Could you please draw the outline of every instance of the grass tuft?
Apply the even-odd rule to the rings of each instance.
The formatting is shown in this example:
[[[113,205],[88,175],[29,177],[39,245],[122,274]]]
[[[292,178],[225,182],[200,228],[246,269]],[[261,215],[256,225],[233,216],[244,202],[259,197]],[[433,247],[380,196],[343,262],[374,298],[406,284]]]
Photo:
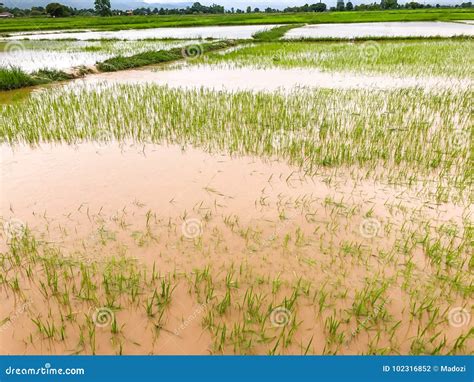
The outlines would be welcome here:
[[[11,68],[0,68],[0,90],[11,90],[23,87],[30,86],[34,85],[34,81],[32,77],[28,74],[18,68],[13,67]]]
[[[45,84],[56,81],[62,81],[73,78],[73,76],[62,71],[54,70],[42,69],[31,74],[24,72],[21,68],[12,67],[10,68],[0,68],[0,90],[4,91],[9,90],[17,89],[30,86]]]
[[[278,40],[282,37],[283,37],[286,32],[291,29],[296,28],[303,26],[303,24],[294,24],[290,25],[286,25],[278,26],[274,28],[260,32],[255,33],[252,37],[256,40],[259,41],[273,41]]]

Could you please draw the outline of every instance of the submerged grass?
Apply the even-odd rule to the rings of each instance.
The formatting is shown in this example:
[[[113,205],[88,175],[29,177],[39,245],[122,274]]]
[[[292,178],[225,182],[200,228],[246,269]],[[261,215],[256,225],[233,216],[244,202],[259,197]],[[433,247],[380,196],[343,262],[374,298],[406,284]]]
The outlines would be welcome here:
[[[465,189],[474,172],[469,160],[472,147],[472,132],[470,126],[470,106],[471,92],[447,90],[437,94],[430,94],[418,89],[408,89],[388,91],[358,90],[331,90],[323,89],[294,92],[290,94],[241,92],[235,93],[201,90],[176,90],[158,86],[130,86],[101,86],[91,91],[80,87],[73,92],[65,91],[47,92],[24,103],[4,106],[0,119],[0,140],[7,143],[24,142],[34,144],[39,142],[108,139],[162,142],[198,145],[210,151],[220,150],[236,153],[283,157],[313,172],[320,166],[346,166],[356,165],[374,171],[382,165],[393,176],[397,175],[409,183],[436,170],[442,180]],[[80,110],[81,118],[75,114]]]
[[[100,233],[100,240],[94,244],[88,239],[73,251],[63,247],[72,232],[62,227],[61,244],[57,245],[46,239],[55,231],[55,222],[43,220],[42,231],[34,233],[27,227],[11,236],[0,255],[0,292],[6,304],[0,325],[18,320],[14,325],[2,326],[1,339],[12,335],[5,330],[16,330],[10,343],[21,342],[25,352],[63,352],[78,354],[150,354],[167,352],[170,336],[191,353],[196,336],[204,336],[204,351],[219,354],[471,354],[474,333],[468,320],[455,328],[450,316],[461,308],[467,316],[472,308],[472,266],[468,265],[473,232],[471,223],[466,220],[446,223],[443,219],[428,219],[435,213],[431,204],[411,210],[402,200],[387,200],[384,206],[407,221],[391,233],[384,227],[384,235],[370,239],[354,236],[349,240],[357,216],[368,214],[367,200],[353,199],[359,191],[353,190],[339,199],[305,194],[303,198],[292,199],[282,194],[275,200],[267,201],[258,220],[248,224],[238,219],[227,219],[226,228],[220,224],[225,206],[216,204],[214,213],[208,214],[205,201],[192,209],[207,217],[199,243],[180,239],[180,218],[147,211],[136,226],[137,211],[124,210],[110,219],[104,210],[83,212],[95,235]],[[150,235],[146,248],[158,252],[165,247],[175,269],[166,266],[166,258],[160,256],[156,263],[145,265],[126,255],[114,244],[119,231],[128,235]],[[276,205],[293,217],[267,240],[262,230],[276,211]],[[322,209],[327,212],[320,217],[329,224],[310,218],[300,229],[298,216],[307,218]],[[186,264],[206,253],[205,265],[195,267]],[[119,242],[135,253],[135,246],[122,235]],[[250,248],[260,261],[249,263],[247,258]],[[292,272],[281,271],[281,264],[291,265]],[[229,247],[229,237],[222,234],[229,229],[233,246]],[[31,321],[34,325],[26,326],[21,321]],[[385,222],[387,228],[397,221]],[[306,258],[314,262],[301,261],[296,258]]]
[[[199,238],[185,240],[182,223],[191,211],[154,213],[136,200],[137,211],[124,208],[110,216],[101,207],[96,212],[84,205],[60,213],[72,221],[58,224],[46,211],[37,217],[44,232],[31,232],[29,226],[13,227],[14,222],[0,217],[7,238],[0,251],[0,286],[7,316],[0,317],[1,335],[23,345],[25,353],[64,352],[76,354],[162,354],[170,338],[194,346],[196,337],[204,338],[206,353],[229,354],[472,354],[474,329],[455,327],[450,317],[456,312],[470,316],[472,309],[472,230],[471,211],[473,174],[472,161],[471,90],[452,89],[433,94],[414,88],[388,91],[360,90],[299,89],[291,93],[236,92],[172,89],[155,85],[101,85],[47,90],[23,103],[0,106],[0,142],[5,144],[55,142],[103,141],[168,143],[199,147],[207,151],[283,158],[304,168],[316,181],[304,196],[295,182],[298,197],[289,196],[272,174],[266,183],[279,195],[274,199],[264,187],[248,222],[242,211],[227,211],[228,196],[206,188],[213,196],[191,208],[202,223]],[[311,50],[321,45],[287,47],[286,43],[270,43],[244,49],[244,59],[255,63],[263,49],[262,65],[275,65],[273,55],[284,47],[280,62],[297,66],[298,60],[313,65]],[[407,51],[394,59],[400,71],[429,62],[424,68],[435,67],[435,59]],[[92,225],[92,232],[86,229],[81,244],[68,251],[68,235],[77,235],[80,220]],[[157,255],[157,267],[138,263],[134,245]],[[375,219],[380,225],[374,235],[357,228],[360,219]],[[455,63],[464,62],[460,47],[448,46],[440,52],[439,65],[446,64],[449,49],[456,50]],[[444,205],[452,186],[468,196],[458,204]],[[37,81],[61,80],[62,72],[36,72]],[[139,65],[164,57],[158,52],[134,58]],[[33,77],[18,71],[6,75],[25,81]],[[367,188],[361,188],[348,177],[364,180],[370,174]],[[408,186],[420,184],[431,194],[426,199],[423,191]],[[343,171],[343,177],[331,176],[332,168]],[[361,170],[348,175],[345,166]],[[169,203],[179,207],[182,201],[172,199]],[[137,226],[137,212],[145,217]],[[379,186],[382,196],[370,193]],[[197,330],[187,329],[195,319]],[[328,193],[316,191],[327,184]],[[456,75],[465,75],[452,64]],[[189,314],[181,309],[189,304]]]
[[[243,67],[247,66],[264,69],[273,67],[290,68],[316,68],[326,71],[341,71],[387,73],[401,75],[436,75],[450,77],[460,77],[473,78],[471,68],[474,64],[474,40],[467,38],[457,39],[428,40],[424,39],[356,42],[274,42],[244,46],[237,51],[230,51],[223,54],[211,53],[192,62],[192,64],[228,65],[232,67]]]

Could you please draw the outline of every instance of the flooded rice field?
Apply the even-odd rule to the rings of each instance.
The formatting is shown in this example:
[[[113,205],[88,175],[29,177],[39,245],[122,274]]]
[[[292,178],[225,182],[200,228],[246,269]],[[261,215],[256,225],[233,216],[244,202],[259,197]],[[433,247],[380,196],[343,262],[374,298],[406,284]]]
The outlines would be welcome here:
[[[22,258],[8,257],[4,278],[14,277],[29,296],[21,306],[12,302],[1,309],[22,309],[15,321],[0,332],[3,344],[10,344],[3,352],[22,354],[63,353],[127,354],[205,354],[216,351],[266,353],[269,347],[263,343],[250,346],[253,336],[278,337],[282,324],[277,319],[295,326],[296,333],[284,352],[299,354],[316,338],[310,352],[325,353],[328,346],[344,355],[365,352],[369,337],[355,317],[367,315],[373,303],[379,312],[369,327],[385,326],[377,343],[383,347],[396,345],[399,352],[409,352],[417,329],[403,320],[404,312],[413,311],[420,297],[435,305],[434,295],[420,294],[419,284],[432,289],[430,275],[438,270],[419,248],[407,255],[395,249],[421,228],[442,236],[445,228],[461,224],[467,211],[463,206],[420,199],[416,188],[411,191],[370,180],[348,181],[348,171],[323,171],[311,177],[278,161],[265,161],[250,157],[232,157],[173,146],[111,144],[105,145],[90,144],[41,146],[32,151],[25,147],[2,147],[2,211],[9,211],[4,218],[15,235],[8,238],[8,245],[19,247]],[[247,332],[240,341],[225,351],[220,339],[211,339],[225,327],[234,328],[243,317],[248,328],[260,326],[260,333]],[[397,280],[405,278],[398,267],[408,260],[412,265],[413,289],[399,289]],[[34,277],[16,267],[25,266],[31,253],[24,253],[32,244],[42,255],[30,266]],[[325,322],[344,319],[328,345]],[[462,333],[461,329],[438,323],[445,336],[453,340]],[[71,309],[66,317],[61,321],[56,305],[65,303]],[[99,327],[87,322],[87,314],[105,316]],[[91,287],[102,273],[105,284],[98,288]],[[41,330],[52,330],[47,341],[42,340]],[[259,305],[247,307],[247,298],[255,298]],[[148,274],[133,262],[138,261],[154,273]],[[203,329],[201,322],[214,326],[209,332]],[[449,304],[436,302],[437,308],[448,309]],[[281,306],[276,317],[271,316],[275,306]],[[284,307],[289,301],[296,305],[290,310]],[[151,288],[148,302],[144,288]],[[436,296],[448,292],[435,289]],[[73,298],[74,293],[84,294],[82,298]],[[77,260],[83,264],[75,271]],[[88,336],[94,331],[93,343]],[[46,305],[41,301],[50,296]]]
[[[369,75],[341,72],[325,72],[315,69],[304,69],[300,68],[286,69],[280,69],[231,68],[203,65],[175,69],[157,70],[130,70],[126,72],[103,73],[76,80],[71,86],[89,85],[94,83],[109,84],[140,84],[153,83],[178,88],[198,89],[202,88],[233,91],[243,90],[262,91],[291,91],[298,87],[309,88],[348,89],[372,89],[376,90],[391,89],[419,88],[429,91],[440,91],[448,89],[463,90],[471,88],[473,84],[471,80],[439,77],[398,77],[387,75]]]
[[[306,25],[301,27],[292,29],[285,34],[285,38],[289,39],[306,38],[340,38],[349,39],[365,37],[450,37],[463,35],[468,36],[474,35],[474,31],[470,21],[464,22],[392,22],[329,24]],[[60,40],[64,39],[79,40],[113,39],[128,40],[159,39],[171,38],[182,39],[214,38],[219,39],[249,39],[257,32],[273,28],[276,25],[248,25],[246,26],[216,26],[194,27],[157,28],[134,30],[106,31],[58,31],[27,33],[13,33],[5,38],[14,40],[18,39],[39,40]]]
[[[459,65],[463,61],[470,63],[474,62],[474,42],[468,38],[434,40],[416,39],[400,41],[382,40],[378,41],[320,42],[281,41],[262,44],[250,43],[244,43],[232,48],[214,52],[186,61],[187,66],[194,66],[213,65],[215,70],[221,67],[236,69],[242,68],[249,69],[316,69],[331,74],[338,72],[355,73],[359,75],[380,74],[396,77],[438,77],[462,79],[468,82],[474,78],[470,69],[472,65]],[[183,63],[169,66],[183,67]]]
[[[472,75],[465,65],[472,59],[470,39],[352,43],[256,42],[210,53],[197,49],[198,55],[159,65],[87,75],[73,81],[0,93],[0,354],[472,354],[473,275],[472,122]],[[73,66],[94,64],[92,60],[179,47],[184,43],[199,47],[199,41],[15,41],[22,49],[3,48],[1,67],[19,60],[25,70],[34,70],[48,62]],[[130,40],[154,30],[126,31]],[[238,33],[250,33],[250,28],[234,27]]]
[[[31,72],[42,69],[66,70],[76,67],[84,66],[89,67],[97,63],[118,55],[129,56],[151,50],[156,50],[169,49],[195,43],[193,40],[187,41],[175,41],[171,40],[157,41],[141,41],[135,42],[121,41],[19,41],[13,41],[7,42],[0,42],[0,67],[7,67],[16,66],[27,72]]]
[[[474,36],[474,28],[470,25],[458,23],[446,22],[378,22],[376,23],[332,24],[326,24],[308,25],[298,28],[292,29],[285,34],[285,39],[316,38],[339,38],[350,39],[366,37],[433,37],[438,36],[442,37],[465,36]]]
[[[44,39],[51,40],[65,39],[86,40],[109,39],[132,40],[155,39],[207,39],[211,38],[218,39],[250,39],[254,33],[268,29],[271,29],[275,25],[246,25],[244,26],[217,26],[195,27],[173,28],[157,28],[133,30],[105,31],[82,31],[78,32],[64,31],[58,31],[49,33],[17,34],[10,35],[7,39],[15,40],[19,39],[40,40]]]

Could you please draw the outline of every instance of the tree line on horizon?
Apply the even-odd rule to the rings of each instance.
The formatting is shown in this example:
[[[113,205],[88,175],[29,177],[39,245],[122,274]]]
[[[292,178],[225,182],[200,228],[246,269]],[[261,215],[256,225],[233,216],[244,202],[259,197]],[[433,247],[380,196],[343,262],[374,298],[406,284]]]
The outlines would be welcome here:
[[[56,2],[50,3],[45,7],[32,7],[31,9],[9,8],[0,3],[0,12],[8,12],[17,17],[40,16],[62,17],[77,16],[95,16],[130,15],[175,15],[198,14],[230,14],[234,13],[238,14],[251,13],[289,13],[312,12],[341,11],[368,11],[383,10],[406,9],[452,8],[473,8],[472,2],[464,2],[460,4],[452,5],[439,5],[422,4],[415,1],[408,2],[404,4],[398,4],[398,0],[383,0],[367,4],[353,5],[352,1],[338,0],[336,6],[328,8],[326,4],[321,1],[313,4],[305,4],[301,6],[287,7],[282,10],[269,7],[264,9],[248,7],[245,10],[232,7],[226,10],[223,6],[216,4],[206,6],[196,2],[191,6],[183,8],[147,8],[143,7],[128,11],[116,10],[112,9],[110,0],[94,0],[94,9],[76,9]]]

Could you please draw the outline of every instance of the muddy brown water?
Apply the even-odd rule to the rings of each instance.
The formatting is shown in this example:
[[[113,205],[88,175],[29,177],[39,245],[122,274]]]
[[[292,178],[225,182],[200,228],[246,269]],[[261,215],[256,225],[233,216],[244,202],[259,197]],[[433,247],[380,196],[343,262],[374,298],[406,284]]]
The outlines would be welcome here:
[[[324,320],[335,311],[342,313],[351,309],[351,301],[357,290],[364,287],[367,277],[392,279],[386,306],[394,322],[403,321],[395,338],[401,354],[408,353],[418,327],[410,318],[408,296],[397,267],[407,259],[395,250],[396,262],[387,264],[380,253],[393,251],[396,240],[429,222],[431,226],[461,224],[470,207],[451,203],[439,204],[421,197],[419,191],[350,176],[350,169],[336,171],[323,169],[314,177],[307,177],[299,169],[277,160],[206,153],[194,148],[111,143],[104,145],[85,143],[75,145],[42,145],[38,148],[1,146],[1,215],[3,222],[16,221],[26,225],[41,238],[60,247],[63,255],[73,256],[85,248],[82,254],[99,262],[120,251],[149,269],[155,263],[162,274],[188,275],[194,270],[210,266],[219,297],[225,290],[222,283],[228,269],[241,267],[239,288],[233,298],[242,298],[247,285],[269,294],[266,284],[256,281],[277,277],[284,281],[282,292],[288,293],[297,279],[309,280],[317,288],[326,288],[334,301],[324,314],[318,314],[314,302],[303,300],[298,307],[298,318],[302,323],[291,346],[284,351],[288,354],[301,354],[301,347],[314,338],[310,353],[321,354],[324,350],[327,337]],[[142,306],[126,305],[116,315],[122,326],[123,354],[207,354],[215,351],[211,334],[203,328],[202,321],[207,311],[190,291],[189,281],[179,279],[164,329],[157,334]],[[0,289],[2,301],[0,320],[10,316],[10,321],[0,327],[0,354],[69,354],[75,352],[81,331],[75,325],[68,329],[66,341],[46,340],[37,334],[30,318],[51,314],[58,319],[55,304],[45,302],[44,298],[28,280],[21,279],[28,300],[26,308],[7,288]],[[117,336],[110,336],[110,329],[98,328],[97,334],[97,354],[113,354],[118,353]],[[422,250],[416,250],[413,261],[418,270],[417,283],[427,282],[434,271]],[[366,353],[368,344],[373,338],[368,331],[338,350],[346,354]],[[361,249],[362,262],[344,255],[340,248],[349,245]],[[75,301],[75,313],[81,317],[95,311],[87,302]],[[463,332],[463,328],[441,325],[450,342]],[[156,240],[141,240],[150,211],[153,217],[150,227]],[[363,223],[369,210],[376,221],[376,230],[365,230]],[[240,312],[236,311],[219,319],[232,327]],[[262,354],[269,351],[265,344],[255,345],[252,353]],[[100,243],[99,232],[111,233],[105,243]],[[345,329],[347,338],[355,327],[352,321]],[[379,346],[389,346],[390,340],[384,335]],[[449,308],[448,302],[440,299],[440,307]],[[454,306],[465,304],[457,296]],[[346,299],[339,296],[345,289],[349,295]],[[224,353],[233,353],[230,346]]]

